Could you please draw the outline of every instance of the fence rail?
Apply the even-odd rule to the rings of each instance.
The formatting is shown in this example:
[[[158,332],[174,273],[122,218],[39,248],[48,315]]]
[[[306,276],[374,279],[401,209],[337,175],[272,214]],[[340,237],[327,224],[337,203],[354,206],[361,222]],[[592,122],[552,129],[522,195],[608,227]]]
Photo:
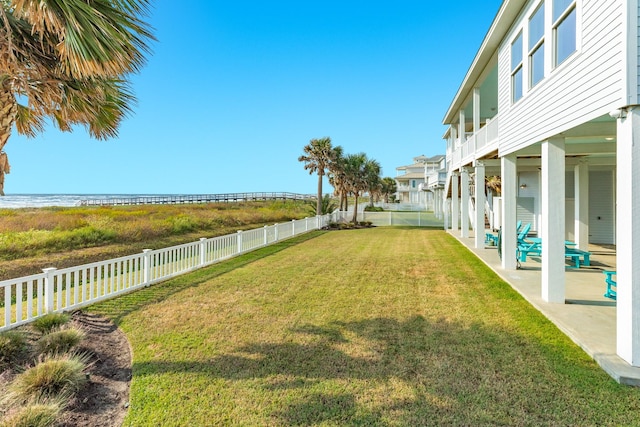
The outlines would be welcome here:
[[[141,253],[63,269],[47,268],[41,273],[14,279],[0,281],[0,332],[25,324],[47,313],[69,311],[145,287],[153,284],[295,236],[326,227],[330,222],[349,221],[354,213],[336,211],[331,214],[287,222],[212,238],[202,238],[198,241],[156,250],[146,249]],[[442,222],[434,219],[434,215],[424,212],[358,212],[358,221],[369,221],[377,225],[442,226]]]
[[[231,202],[256,201],[279,200],[303,200],[314,199],[318,196],[284,192],[253,192],[249,193],[233,193],[217,194],[195,195],[169,195],[147,196],[125,197],[117,197],[101,199],[87,199],[79,201],[81,206],[103,206],[126,205],[157,204],[177,204],[200,203]]]

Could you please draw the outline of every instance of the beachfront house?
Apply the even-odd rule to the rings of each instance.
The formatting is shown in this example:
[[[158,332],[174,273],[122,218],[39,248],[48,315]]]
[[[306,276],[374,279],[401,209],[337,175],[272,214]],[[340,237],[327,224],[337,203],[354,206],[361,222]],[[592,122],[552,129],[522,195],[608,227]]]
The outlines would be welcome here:
[[[640,366],[640,45],[639,37],[640,13],[639,0],[504,0],[493,22],[480,47],[444,117],[447,175],[444,190],[446,202],[446,224],[454,233],[475,238],[476,248],[483,248],[487,215],[495,209],[502,232],[502,269],[515,271],[517,240],[515,230],[518,219],[528,221],[542,243],[540,293],[545,302],[565,304],[565,240],[574,241],[577,248],[587,250],[590,243],[615,244],[617,272],[616,331],[617,355],[632,366]],[[501,196],[498,203],[488,206],[485,179],[489,176],[500,176]],[[603,280],[600,273],[593,280]]]
[[[441,193],[444,187],[446,172],[444,160],[445,156],[441,155],[430,157],[422,155],[413,158],[414,163],[410,165],[402,166],[396,168],[397,175],[395,179],[397,187],[396,198],[400,203],[417,204],[423,205],[429,210],[436,210],[435,201],[436,191],[440,190]],[[442,194],[440,194],[439,201],[442,201]]]
[[[396,194],[396,200],[401,203],[420,204],[425,204],[426,199],[426,195],[423,190],[425,179],[425,162],[428,158],[423,155],[414,157],[414,163],[410,165],[396,167],[396,175],[395,179],[397,187]]]

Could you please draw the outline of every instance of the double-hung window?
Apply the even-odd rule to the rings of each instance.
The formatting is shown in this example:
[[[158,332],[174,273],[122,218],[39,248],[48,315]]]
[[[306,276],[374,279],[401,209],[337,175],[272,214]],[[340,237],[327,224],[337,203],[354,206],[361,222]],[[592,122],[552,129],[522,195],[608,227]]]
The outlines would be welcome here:
[[[553,9],[552,13],[553,19],[553,32],[555,52],[554,57],[554,66],[558,66],[568,58],[571,54],[577,50],[577,23],[576,0],[553,0]]]
[[[515,40],[511,43],[511,80],[512,102],[518,101],[523,95],[523,40],[522,33],[519,33]]]
[[[544,60],[544,55],[545,44],[544,35],[545,31],[544,8],[544,1],[531,16],[529,21],[528,34],[529,82],[529,88],[533,87],[544,78],[545,69]]]

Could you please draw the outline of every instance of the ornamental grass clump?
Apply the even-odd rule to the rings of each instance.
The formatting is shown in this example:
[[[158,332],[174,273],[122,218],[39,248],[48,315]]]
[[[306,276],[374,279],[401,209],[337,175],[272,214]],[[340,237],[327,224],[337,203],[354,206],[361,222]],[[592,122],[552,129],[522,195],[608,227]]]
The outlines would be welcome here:
[[[66,329],[62,329],[50,332],[42,336],[36,343],[36,349],[41,354],[59,354],[66,353],[79,344],[84,339],[85,335],[83,331],[75,328],[70,328]]]
[[[87,357],[75,354],[46,356],[36,365],[17,375],[9,385],[6,398],[9,403],[16,405],[50,399],[59,399],[66,400],[81,388],[87,380],[84,372],[87,367]]]
[[[61,404],[54,402],[49,403],[33,403],[20,408],[16,411],[8,415],[6,419],[0,422],[0,427],[49,427],[53,425],[56,425],[57,419],[62,409]]]
[[[16,358],[18,355],[26,349],[26,338],[24,334],[18,331],[8,331],[0,333],[0,367]]]
[[[45,334],[59,328],[69,322],[70,318],[69,314],[63,313],[50,313],[36,319],[31,325],[39,332]]]

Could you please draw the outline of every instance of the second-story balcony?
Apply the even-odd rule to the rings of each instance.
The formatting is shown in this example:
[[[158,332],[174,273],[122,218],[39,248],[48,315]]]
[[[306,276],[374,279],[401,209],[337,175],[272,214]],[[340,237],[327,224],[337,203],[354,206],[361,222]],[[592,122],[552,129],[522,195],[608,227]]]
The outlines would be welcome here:
[[[474,161],[498,149],[499,141],[498,129],[499,119],[497,115],[492,119],[486,121],[488,122],[475,133],[467,133],[464,138],[459,138],[453,141],[452,147],[448,147],[447,152],[447,160],[454,169]]]

